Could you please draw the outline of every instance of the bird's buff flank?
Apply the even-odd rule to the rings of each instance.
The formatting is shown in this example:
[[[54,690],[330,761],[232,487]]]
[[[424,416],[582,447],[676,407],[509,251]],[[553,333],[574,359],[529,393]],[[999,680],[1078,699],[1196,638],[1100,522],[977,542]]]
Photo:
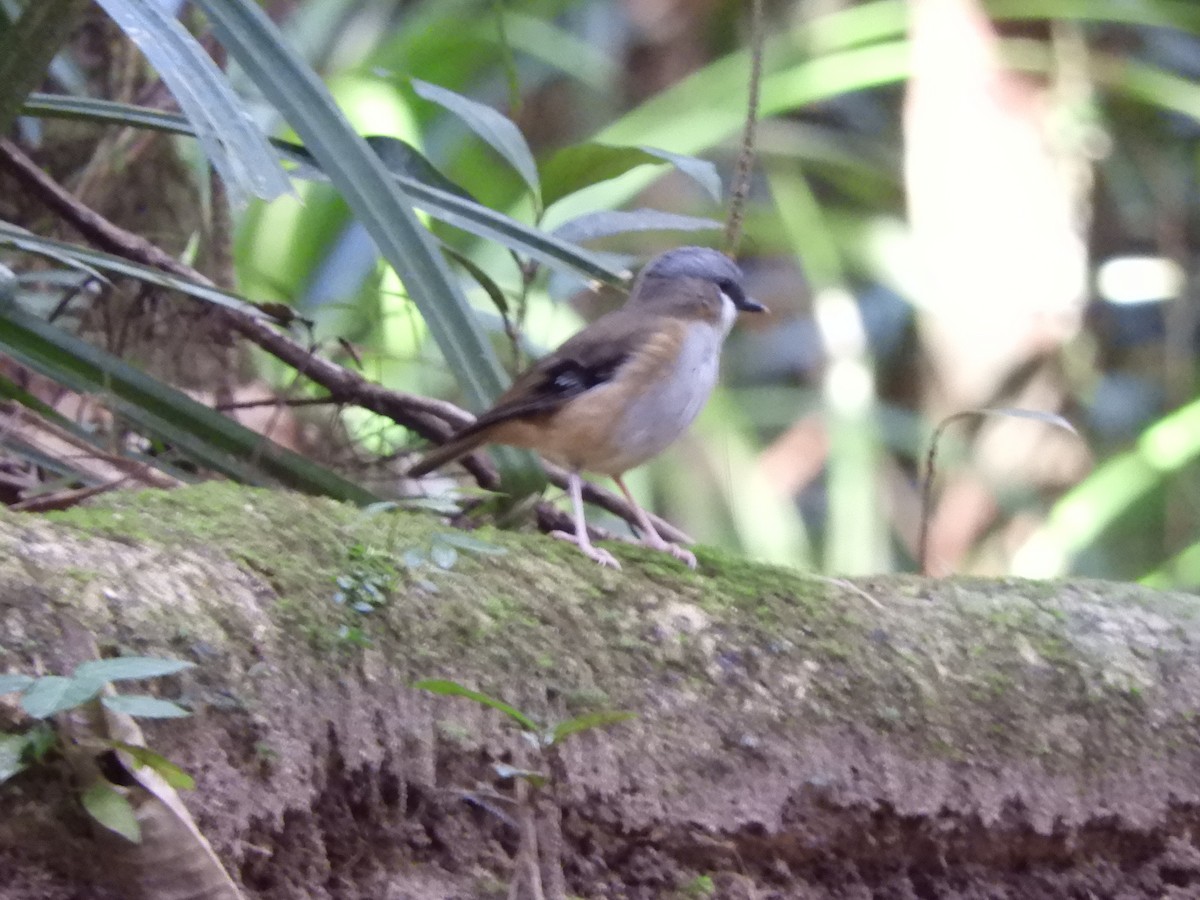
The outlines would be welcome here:
[[[531,449],[570,470],[568,489],[573,504],[575,531],[552,534],[576,544],[583,553],[603,566],[621,567],[611,553],[590,543],[585,523],[580,473],[586,471],[611,476],[634,509],[645,546],[670,553],[694,569],[697,560],[690,551],[662,539],[621,478],[624,473],[659,454],[685,431],[705,404],[717,380],[721,347],[739,311],[762,312],[765,308],[745,295],[742,270],[725,255],[703,247],[682,247],[656,256],[642,270],[625,305],[593,322],[521,374],[490,410],[409,469],[410,477],[422,476],[486,443],[500,443]]]

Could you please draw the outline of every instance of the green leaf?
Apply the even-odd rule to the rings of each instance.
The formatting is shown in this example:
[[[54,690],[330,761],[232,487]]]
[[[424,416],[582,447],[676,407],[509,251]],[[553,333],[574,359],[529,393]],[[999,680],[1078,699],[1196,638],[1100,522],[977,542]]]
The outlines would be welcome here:
[[[195,298],[266,321],[278,321],[275,317],[266,314],[259,306],[236,295],[210,286],[199,284],[161,270],[129,261],[117,256],[82,246],[37,236],[7,222],[0,221],[0,245],[8,245],[27,252],[52,258],[86,272],[103,281],[107,281],[98,269],[183,293]]]
[[[101,698],[101,702],[111,711],[136,717],[149,718],[179,718],[188,717],[190,713],[175,703],[148,695],[119,695],[107,695]]]
[[[413,78],[411,83],[415,92],[421,97],[437,104],[451,112],[494,149],[516,170],[540,203],[541,198],[539,177],[535,161],[527,143],[517,127],[513,122],[492,108],[442,87]]]
[[[73,671],[76,678],[88,678],[105,682],[138,679],[145,679],[169,675],[194,667],[194,663],[177,660],[149,657],[118,657],[84,662]]]
[[[549,739],[546,746],[555,745],[574,734],[595,728],[608,726],[636,718],[636,714],[628,711],[600,711],[579,716],[557,724],[549,733]]]
[[[467,191],[447,177],[414,147],[399,138],[379,135],[366,137],[365,141],[377,154],[390,173],[394,175],[417,181],[467,200],[473,199]]]
[[[32,676],[17,673],[15,674],[0,674],[0,695],[23,691],[36,681]]]
[[[140,843],[141,831],[132,806],[127,798],[106,782],[98,782],[88,789],[81,797],[82,804],[87,812],[97,823],[134,843]]]
[[[587,277],[618,286],[625,284],[626,274],[595,254],[463,197],[460,191],[441,190],[414,178],[393,172],[393,178],[415,207],[446,223],[476,236],[495,241],[512,250],[555,268],[575,271]],[[25,114],[65,117],[147,128],[171,133],[195,136],[190,124],[181,116],[113,102],[35,93],[26,104]],[[283,155],[300,166],[299,177],[326,177],[317,161],[307,150],[292,143],[275,140],[274,145]]]
[[[626,273],[608,263],[598,255],[547,232],[525,224],[463,196],[461,190],[448,191],[394,171],[391,175],[412,204],[440,221],[481,238],[493,240],[510,249],[554,268],[572,271],[618,286],[625,284]],[[277,141],[276,145],[285,155],[303,167],[297,177],[325,177],[321,166],[308,151],[295,145]]]
[[[266,12],[249,0],[196,0],[208,16],[219,40],[264,95],[282,114],[320,164],[405,285],[470,403],[482,410],[502,391],[506,379],[493,351],[466,300],[427,233],[376,153],[356,134],[314,71],[292,50]]]
[[[416,511],[425,511],[450,516],[458,514],[462,511],[461,503],[446,497],[416,497],[402,499],[395,504],[401,509]]]
[[[554,232],[558,237],[574,242],[587,241],[629,232],[658,231],[700,231],[709,230],[718,231],[723,228],[722,223],[711,219],[645,209],[632,211],[599,211],[585,214],[570,220],[557,227]]]
[[[1185,467],[1193,465],[1200,456],[1200,400],[1194,400],[1163,417],[1144,430],[1133,448],[1106,460],[1055,503],[1046,522],[1029,537],[1013,560],[1013,572],[1019,576],[1040,578],[1059,577],[1071,571],[1071,561],[1093,545],[1101,534],[1151,492],[1157,489]]]
[[[0,305],[7,305],[15,302],[19,283],[18,279],[14,272],[6,266],[0,264]]]
[[[441,679],[426,679],[414,683],[413,688],[428,691],[436,694],[466,698],[503,713],[511,718],[525,731],[536,734],[540,729],[535,721],[511,705],[481,692],[467,688],[451,680]]]
[[[722,199],[722,183],[716,164],[691,155],[676,153],[656,147],[642,146],[644,151],[669,163],[704,189],[714,203],[720,203]]]
[[[78,706],[94,698],[105,685],[101,682],[52,675],[39,678],[21,694],[20,704],[26,713],[34,718],[43,719],[55,714]]]
[[[117,741],[113,741],[110,745],[129,754],[139,764],[151,768],[156,772],[173,788],[177,790],[193,790],[195,786],[195,781],[186,771],[161,755],[145,747]]]
[[[12,734],[0,733],[0,785],[28,767],[25,758],[28,741],[27,734]]]
[[[641,146],[621,146],[592,142],[587,142],[564,148],[551,157],[541,168],[542,189],[544,202],[547,208],[556,201],[586,187],[617,177],[641,165],[673,164],[681,171],[698,182],[716,203],[721,200],[721,181],[714,164],[694,157]]]
[[[251,193],[267,200],[293,193],[290,181],[251,115],[207,52],[170,11],[153,0],[97,0],[105,10],[145,55],[161,77],[194,127],[204,152],[222,177],[236,206],[244,205]]]
[[[25,390],[7,377],[0,375],[0,397],[14,400],[32,411],[42,418],[73,435],[75,439],[105,454],[113,453],[110,441],[92,432],[59,412]],[[64,475],[70,479],[88,485],[96,485],[102,483],[104,479],[92,473],[84,472],[66,464],[64,460],[52,457],[23,442],[15,435],[4,436],[0,431],[0,443],[33,463]],[[119,451],[121,456],[150,466],[185,482],[195,480],[195,476],[170,465],[166,460],[160,457],[152,457],[123,448]]]
[[[484,541],[463,532],[440,532],[435,535],[435,540],[466,551],[487,555],[503,555],[507,553],[507,549]]]
[[[528,782],[539,789],[548,783],[548,777],[543,773],[533,770],[521,769],[502,763],[493,763],[493,770],[500,779],[515,779],[519,778]]]
[[[448,246],[444,246],[443,250],[456,263],[463,268],[488,296],[499,313],[503,316],[509,315],[509,306],[507,298],[501,289],[483,269],[476,264],[468,257]]]
[[[357,503],[368,503],[377,499],[366,490],[259,435],[99,349],[16,308],[0,309],[0,349],[19,363],[81,393],[102,396],[109,406],[144,432],[167,443],[202,465],[247,484],[265,484],[270,477],[296,489]]]
[[[430,555],[430,559],[440,568],[447,570],[453,568],[458,559],[458,552],[454,547],[440,541],[435,540],[431,546]]]
[[[50,750],[58,745],[58,736],[56,731],[51,727],[45,724],[39,724],[24,734],[27,742],[25,757],[35,763],[42,763]]]

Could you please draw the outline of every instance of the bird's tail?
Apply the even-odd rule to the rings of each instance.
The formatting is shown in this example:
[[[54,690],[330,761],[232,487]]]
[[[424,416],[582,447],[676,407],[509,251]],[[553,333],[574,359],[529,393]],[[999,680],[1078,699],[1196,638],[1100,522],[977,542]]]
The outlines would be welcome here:
[[[465,455],[487,441],[488,435],[487,430],[464,432],[447,443],[429,452],[405,473],[408,478],[419,478]]]

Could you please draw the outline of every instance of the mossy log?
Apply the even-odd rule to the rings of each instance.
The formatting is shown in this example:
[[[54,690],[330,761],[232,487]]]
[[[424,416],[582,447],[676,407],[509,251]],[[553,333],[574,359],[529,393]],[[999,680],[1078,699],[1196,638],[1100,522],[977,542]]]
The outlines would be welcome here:
[[[437,520],[413,513],[375,514],[295,495],[216,484],[165,493],[114,494],[84,509],[39,517],[0,513],[0,671],[69,672],[89,644],[103,653],[179,657],[197,666],[152,688],[194,710],[193,717],[144,725],[150,745],[195,775],[186,803],[235,880],[254,898],[444,898],[504,896],[516,857],[517,829],[493,798],[508,791],[492,764],[521,758],[520,742],[506,717],[471,702],[412,690],[417,678],[446,678],[488,692],[550,723],[597,710],[631,710],[636,719],[576,734],[562,745],[560,802],[567,890],[582,897],[934,898],[1185,897],[1200,896],[1200,597],[1108,583],[875,578],[840,581],[748,563],[702,549],[697,573],[655,553],[617,547],[624,571],[601,570],[558,541],[484,529],[471,536],[504,553],[447,552]],[[126,898],[61,766],[51,759],[0,786],[0,898]],[[385,600],[363,614],[334,599],[369,585],[390,587]],[[12,695],[0,699],[0,727],[11,731],[26,724]]]

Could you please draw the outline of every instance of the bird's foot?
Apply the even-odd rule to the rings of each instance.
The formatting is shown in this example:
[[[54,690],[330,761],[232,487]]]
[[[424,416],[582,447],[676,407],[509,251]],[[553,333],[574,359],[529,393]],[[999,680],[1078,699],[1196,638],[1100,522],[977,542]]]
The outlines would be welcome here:
[[[613,555],[606,550],[594,546],[588,541],[581,541],[577,535],[571,532],[557,530],[551,532],[549,536],[575,544],[582,553],[603,567],[609,567],[617,570],[621,570],[621,565]]]
[[[674,543],[663,541],[661,546],[657,546],[654,548],[668,553],[685,564],[690,569],[695,570],[697,567],[697,558],[692,552]]]
[[[648,532],[641,540],[642,545],[652,549],[667,553],[683,563],[693,570],[697,568],[697,559],[692,552],[674,543],[669,542],[660,537],[656,532]]]

